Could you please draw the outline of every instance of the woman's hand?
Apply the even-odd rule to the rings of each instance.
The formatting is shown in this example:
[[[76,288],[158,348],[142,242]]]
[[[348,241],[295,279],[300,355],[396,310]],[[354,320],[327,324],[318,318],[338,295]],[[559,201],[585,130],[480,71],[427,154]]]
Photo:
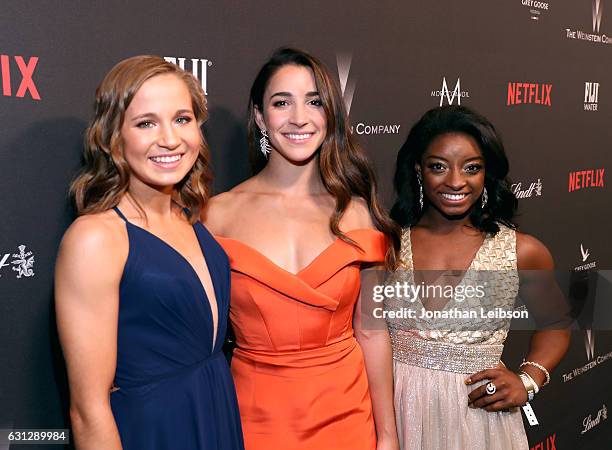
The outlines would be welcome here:
[[[474,374],[466,380],[466,385],[472,385],[482,380],[487,380],[495,386],[495,392],[492,394],[487,393],[488,382],[473,390],[468,396],[468,406],[485,409],[490,412],[506,410],[513,407],[524,405],[528,399],[526,388],[518,375],[504,367],[498,367],[491,369],[484,370]]]

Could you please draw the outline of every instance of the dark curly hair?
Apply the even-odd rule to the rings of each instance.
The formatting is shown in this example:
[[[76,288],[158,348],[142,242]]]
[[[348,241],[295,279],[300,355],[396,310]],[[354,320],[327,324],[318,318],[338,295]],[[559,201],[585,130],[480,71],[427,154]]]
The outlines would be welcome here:
[[[510,182],[507,177],[509,165],[501,138],[492,124],[483,116],[467,107],[456,105],[447,105],[427,111],[410,131],[397,156],[394,186],[397,198],[391,210],[391,217],[402,227],[414,226],[420,219],[428,205],[427,198],[424,199],[424,206],[421,211],[418,199],[419,193],[415,164],[420,163],[422,156],[435,138],[447,133],[460,133],[468,135],[476,141],[485,161],[485,185],[489,199],[485,208],[473,208],[469,215],[471,223],[479,230],[494,234],[499,231],[498,222],[514,229],[516,225],[513,220],[518,204],[518,200],[510,189]]]

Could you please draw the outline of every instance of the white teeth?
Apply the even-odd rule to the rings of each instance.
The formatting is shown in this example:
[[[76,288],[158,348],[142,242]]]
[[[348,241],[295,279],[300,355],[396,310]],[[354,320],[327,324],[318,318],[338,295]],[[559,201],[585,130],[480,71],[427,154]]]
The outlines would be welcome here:
[[[151,157],[150,159],[155,162],[158,163],[170,163],[175,162],[181,159],[182,155],[178,154],[177,155],[169,156],[163,156]]]
[[[443,193],[442,195],[445,199],[454,200],[456,201],[464,198],[468,195],[466,194],[449,194]]]
[[[312,135],[312,133],[305,133],[303,134],[286,134],[286,135],[289,139],[296,140],[302,140],[310,138]]]

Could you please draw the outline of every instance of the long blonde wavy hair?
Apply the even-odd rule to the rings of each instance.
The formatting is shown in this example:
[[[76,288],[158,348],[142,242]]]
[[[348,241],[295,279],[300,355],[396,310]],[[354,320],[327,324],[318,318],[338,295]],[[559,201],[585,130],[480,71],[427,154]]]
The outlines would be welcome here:
[[[130,177],[130,168],[123,155],[121,129],[126,111],[139,88],[150,78],[163,74],[172,74],[185,82],[191,96],[194,115],[199,126],[207,119],[206,98],[198,80],[191,74],[157,56],[136,56],[121,61],[110,70],[96,90],[94,117],[86,131],[84,143],[84,167],[72,183],[70,189],[79,215],[102,212],[116,206],[128,190]],[[212,175],[209,167],[210,155],[207,143],[201,133],[201,143],[197,160],[189,172],[173,189],[173,199],[180,205],[189,209],[191,223],[197,221],[201,211],[210,195],[210,186]],[[137,207],[146,219],[143,209],[136,203]]]

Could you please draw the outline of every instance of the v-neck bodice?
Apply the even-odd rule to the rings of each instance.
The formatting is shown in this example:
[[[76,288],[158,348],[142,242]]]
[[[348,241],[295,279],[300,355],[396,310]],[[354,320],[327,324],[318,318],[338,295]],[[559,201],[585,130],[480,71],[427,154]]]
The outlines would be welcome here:
[[[390,311],[399,311],[406,306],[413,311],[414,317],[387,318],[393,335],[396,331],[418,335],[422,339],[453,343],[475,343],[502,344],[505,340],[510,324],[510,318],[496,316],[492,319],[481,317],[481,308],[488,312],[497,308],[509,310],[514,307],[519,288],[516,253],[516,232],[500,224],[500,231],[494,235],[488,235],[474,256],[467,270],[463,271],[463,278],[454,288],[460,287],[464,293],[468,286],[476,292],[480,289],[483,295],[462,296],[458,301],[455,288],[454,293],[443,307],[438,309],[442,317],[422,313],[423,303],[418,296],[408,304],[404,298],[393,297],[385,299],[385,310]],[[388,278],[387,283],[405,283],[416,287],[412,249],[410,228],[405,228],[402,233],[402,240],[399,269]],[[456,318],[460,313],[472,311],[477,314],[477,318],[461,319]]]
[[[211,306],[202,282],[195,269],[187,259],[173,247],[154,234],[132,223],[116,208],[117,212],[126,223],[130,248],[120,286],[120,298],[118,352],[118,361],[125,353],[125,364],[117,367],[117,383],[121,382],[122,372],[125,367],[130,374],[137,372],[148,372],[148,377],[168,363],[178,367],[191,364],[207,357],[212,353],[220,351],[223,339],[215,339],[214,327]],[[197,241],[207,264],[216,298],[218,322],[216,336],[224,336],[226,332],[229,288],[227,256],[201,223],[197,221],[193,226]],[[156,333],[157,342],[151,341],[149,333]]]
[[[401,259],[400,263],[403,268],[410,270],[419,270],[414,268],[414,259],[412,245],[412,237],[411,230],[408,226],[402,233],[402,240]],[[472,270],[474,265],[477,264],[481,252],[485,250],[493,236],[489,234],[486,234],[485,238],[474,254],[466,268],[461,271],[464,272]],[[451,270],[455,271],[455,269],[447,269]]]

